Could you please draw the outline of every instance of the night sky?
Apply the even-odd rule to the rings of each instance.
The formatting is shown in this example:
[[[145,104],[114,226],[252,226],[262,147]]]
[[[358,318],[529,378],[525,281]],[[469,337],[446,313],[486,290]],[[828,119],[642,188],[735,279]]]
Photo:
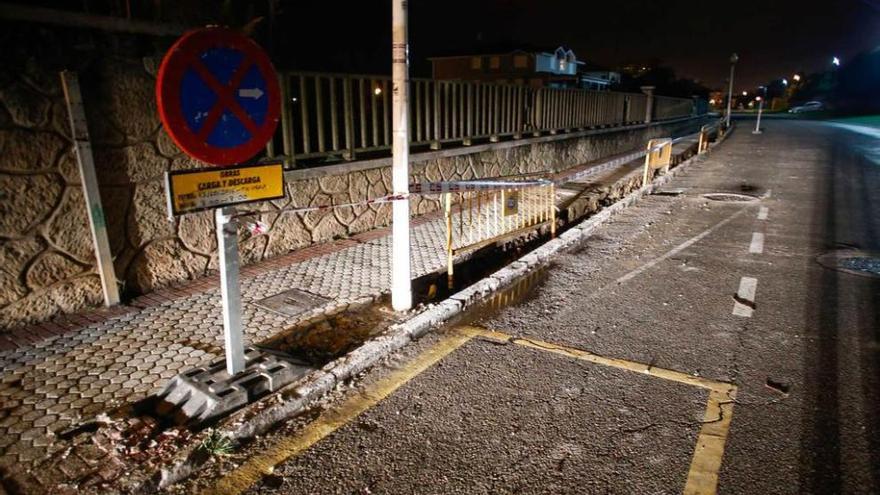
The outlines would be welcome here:
[[[782,0],[719,2],[676,0],[617,0],[609,2],[546,0],[410,0],[410,41],[414,75],[429,75],[430,66],[424,60],[430,56],[486,50],[503,46],[556,46],[562,44],[572,47],[580,59],[611,67],[627,64],[661,63],[672,67],[678,75],[694,78],[711,87],[722,87],[726,81],[729,55],[735,51],[741,56],[737,69],[737,90],[749,89],[779,77],[789,77],[795,71],[813,71],[825,68],[835,54],[845,61],[858,52],[880,47],[880,0],[830,0],[826,1]],[[363,0],[348,2],[282,0],[275,45],[279,50],[294,54],[290,67],[345,72],[390,73],[390,2],[386,0]]]

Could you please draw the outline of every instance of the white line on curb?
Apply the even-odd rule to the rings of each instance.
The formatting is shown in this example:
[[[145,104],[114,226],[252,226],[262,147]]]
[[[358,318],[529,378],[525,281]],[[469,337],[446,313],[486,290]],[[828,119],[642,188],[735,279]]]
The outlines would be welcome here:
[[[758,220],[766,220],[768,217],[769,208],[765,206],[762,206],[759,208],[758,217],[757,215]]]
[[[748,317],[752,317],[757,284],[757,279],[750,277],[742,277],[740,283],[732,314],[737,316]],[[750,305],[745,303],[751,303]]]
[[[756,232],[753,233],[749,249],[749,252],[753,254],[760,254],[763,252],[764,242],[764,234]]]

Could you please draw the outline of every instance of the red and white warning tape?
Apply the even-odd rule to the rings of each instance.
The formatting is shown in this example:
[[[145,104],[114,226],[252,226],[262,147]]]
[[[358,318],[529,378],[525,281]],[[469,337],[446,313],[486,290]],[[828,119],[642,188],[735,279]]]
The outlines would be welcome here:
[[[293,213],[302,213],[325,210],[336,208],[361,206],[375,204],[390,203],[394,201],[409,199],[411,195],[420,194],[439,194],[451,192],[459,192],[515,189],[539,186],[544,186],[577,180],[603,172],[618,166],[644,157],[649,152],[645,150],[620,156],[576,173],[558,178],[553,181],[545,179],[536,179],[519,181],[507,180],[481,180],[447,181],[414,183],[409,185],[409,193],[393,194],[357,202],[299,207],[286,207],[278,209],[249,211],[235,214],[233,218],[251,217],[266,214]],[[678,138],[667,140],[649,151],[657,151],[668,145],[676,143],[693,136],[683,136]],[[263,222],[257,221],[251,229],[256,233],[262,233],[267,228]]]

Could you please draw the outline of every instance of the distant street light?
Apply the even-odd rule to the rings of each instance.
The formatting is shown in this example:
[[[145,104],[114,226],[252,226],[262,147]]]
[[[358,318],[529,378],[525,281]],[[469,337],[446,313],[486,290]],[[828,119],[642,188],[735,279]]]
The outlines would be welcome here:
[[[743,91],[742,94],[742,96],[746,97],[748,96],[748,92],[747,91]]]
[[[782,83],[785,87],[786,86],[789,84],[787,79],[785,78],[782,79]]]
[[[799,82],[801,80],[801,76],[798,74],[794,74],[793,79],[795,82]]]
[[[832,60],[832,65],[836,66],[840,66],[841,64],[840,60],[839,58],[835,56]]]
[[[730,70],[729,87],[727,107],[726,122],[725,124],[727,128],[730,126],[730,122],[732,105],[732,97],[734,78],[734,73],[735,65],[738,60],[738,55],[734,52],[729,59],[731,65]]]
[[[374,94],[377,96],[380,96],[382,93],[382,88],[378,87],[377,86],[374,90]]]

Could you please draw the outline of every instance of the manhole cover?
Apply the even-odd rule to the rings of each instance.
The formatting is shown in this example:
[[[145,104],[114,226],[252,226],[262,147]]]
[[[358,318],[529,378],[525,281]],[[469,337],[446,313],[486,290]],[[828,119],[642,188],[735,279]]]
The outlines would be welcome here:
[[[758,199],[757,197],[749,195],[732,193],[709,193],[701,195],[705,198],[713,201],[732,202],[743,202],[754,201]]]
[[[318,307],[328,303],[330,299],[319,296],[297,289],[291,289],[257,301],[254,305],[289,316],[297,316],[307,311]]]
[[[822,255],[817,258],[818,263],[824,267],[856,275],[874,277],[880,277],[880,253],[872,253],[856,250],[845,249],[836,251]]]

